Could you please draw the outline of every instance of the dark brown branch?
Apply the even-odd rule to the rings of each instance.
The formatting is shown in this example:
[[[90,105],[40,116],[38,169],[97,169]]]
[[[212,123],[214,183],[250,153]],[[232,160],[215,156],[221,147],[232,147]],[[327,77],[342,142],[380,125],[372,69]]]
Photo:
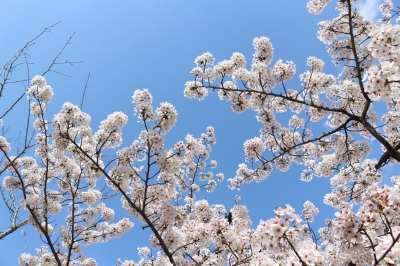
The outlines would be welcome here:
[[[376,169],[379,169],[383,166],[387,164],[388,162],[392,157],[391,153],[389,151],[385,151],[387,152],[384,152],[377,164],[375,166]],[[400,148],[400,143],[395,146],[394,147],[395,150],[399,150]]]

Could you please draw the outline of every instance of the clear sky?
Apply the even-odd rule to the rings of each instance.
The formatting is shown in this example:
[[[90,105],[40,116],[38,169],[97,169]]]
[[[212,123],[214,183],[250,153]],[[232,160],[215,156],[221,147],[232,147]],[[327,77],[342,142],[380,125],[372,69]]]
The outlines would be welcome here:
[[[244,162],[243,142],[258,135],[261,124],[257,123],[254,111],[238,115],[232,112],[228,103],[221,102],[215,94],[202,102],[186,99],[183,95],[184,84],[193,78],[188,72],[194,67],[193,59],[205,52],[212,52],[217,62],[229,58],[233,52],[242,52],[250,63],[253,52],[252,42],[255,37],[266,36],[270,38],[275,50],[273,63],[278,59],[294,61],[297,67],[296,77],[288,85],[297,90],[300,86],[298,75],[306,71],[306,60],[308,56],[315,56],[323,59],[326,63],[325,73],[337,74],[341,69],[334,68],[324,46],[316,37],[319,21],[336,17],[334,0],[322,15],[316,16],[308,13],[305,0],[286,0],[272,1],[258,0],[246,1],[242,0],[196,1],[189,0],[127,1],[82,0],[56,1],[45,0],[31,1],[0,0],[0,35],[2,39],[0,46],[0,64],[4,62],[28,41],[48,26],[61,21],[49,34],[45,34],[30,48],[31,76],[43,73],[69,37],[75,33],[71,43],[61,57],[61,61],[83,61],[78,64],[57,66],[56,70],[72,77],[66,77],[53,73],[46,75],[47,82],[54,88],[55,96],[48,110],[48,119],[61,108],[62,103],[66,101],[79,105],[87,77],[90,71],[89,87],[86,92],[83,110],[92,116],[92,128],[97,129],[100,121],[113,111],[122,111],[129,116],[129,122],[124,131],[124,144],[129,145],[138,135],[142,128],[133,115],[132,94],[137,89],[148,88],[153,95],[155,106],[164,101],[172,103],[178,111],[178,123],[167,136],[167,147],[184,138],[187,132],[197,137],[210,125],[214,126],[217,140],[210,158],[217,160],[218,166],[215,172],[223,172],[226,179],[234,176],[238,164]],[[332,209],[323,205],[323,197],[329,190],[329,182],[325,179],[315,179],[310,183],[299,182],[301,167],[295,166],[285,174],[275,170],[266,181],[243,186],[241,191],[229,191],[227,182],[219,183],[215,193],[202,195],[212,203],[224,203],[228,210],[233,206],[235,194],[243,197],[239,204],[248,205],[254,228],[262,218],[266,220],[274,216],[273,207],[290,203],[299,213],[305,200],[311,200],[321,211],[315,229],[322,225],[323,219],[333,217]],[[135,221],[135,227],[121,239],[115,239],[105,244],[96,244],[87,249],[87,256],[96,258],[100,265],[111,265],[117,262],[117,258],[138,260],[137,247],[148,245],[149,230],[142,230],[140,222]],[[17,265],[17,257],[24,251],[23,235],[18,231],[0,242],[0,266]],[[23,126],[22,120],[26,115],[25,101],[3,120],[4,125],[10,127],[10,134],[15,137]],[[16,96],[24,91],[24,87],[20,85],[6,89],[4,98],[0,99],[0,115]],[[27,249],[32,255],[41,244],[39,236],[26,226],[28,234]],[[381,1],[369,0],[360,5],[364,14],[373,20],[377,14],[372,12]],[[5,230],[9,222],[4,205],[0,203],[0,230]],[[119,198],[115,198],[116,219],[127,216],[120,208]],[[64,222],[61,216],[59,222]]]

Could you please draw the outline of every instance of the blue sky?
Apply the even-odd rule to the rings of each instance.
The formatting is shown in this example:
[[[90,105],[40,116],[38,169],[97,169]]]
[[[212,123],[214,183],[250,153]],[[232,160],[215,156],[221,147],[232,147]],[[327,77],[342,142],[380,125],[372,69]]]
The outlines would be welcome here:
[[[43,73],[68,38],[75,32],[72,42],[62,55],[61,61],[83,61],[72,66],[60,65],[57,70],[72,77],[66,77],[52,73],[46,76],[47,82],[54,88],[55,96],[48,109],[48,119],[61,108],[63,102],[68,101],[79,105],[87,76],[90,71],[89,87],[86,92],[83,110],[92,116],[92,128],[97,129],[100,121],[113,111],[122,111],[129,116],[129,122],[124,131],[124,142],[127,146],[137,137],[142,128],[133,115],[132,95],[135,89],[148,88],[153,95],[155,105],[166,101],[172,103],[178,111],[178,123],[167,136],[167,147],[184,138],[187,132],[197,137],[210,125],[214,126],[217,139],[211,157],[219,162],[216,172],[223,172],[226,178],[233,177],[239,163],[244,161],[243,142],[258,135],[261,124],[257,123],[253,111],[237,115],[232,112],[228,103],[219,101],[217,95],[212,95],[201,102],[183,98],[184,83],[192,78],[189,72],[194,66],[193,60],[204,52],[212,52],[217,62],[229,58],[233,52],[242,52],[250,63],[253,52],[252,42],[255,37],[266,36],[270,38],[275,49],[273,62],[279,59],[294,61],[297,67],[296,77],[288,85],[296,90],[300,85],[298,75],[306,71],[306,60],[308,56],[317,56],[326,62],[325,73],[337,74],[341,69],[334,68],[324,46],[316,37],[319,21],[336,17],[335,3],[331,3],[322,15],[317,16],[307,13],[306,0],[254,1],[223,0],[183,1],[96,1],[92,0],[78,1],[23,1],[1,0],[0,5],[0,33],[2,37],[0,63],[4,62],[28,41],[46,27],[61,21],[50,33],[44,35],[30,48],[31,76]],[[305,200],[311,200],[320,210],[319,221],[332,216],[332,209],[323,205],[323,196],[329,189],[329,182],[325,179],[314,179],[310,184],[299,181],[301,167],[295,166],[285,174],[275,170],[265,182],[243,186],[241,191],[230,191],[227,187],[228,183],[219,183],[215,193],[203,195],[213,203],[224,203],[228,209],[232,207],[234,196],[238,194],[243,198],[239,203],[248,206],[255,227],[261,219],[267,220],[272,217],[274,207],[290,203],[299,213]],[[142,231],[140,222],[135,221],[135,227],[122,238],[89,247],[86,255],[96,258],[101,265],[112,265],[118,258],[138,260],[137,247],[148,245],[149,231]],[[23,252],[23,239],[20,230],[0,242],[0,266],[16,265],[19,254]],[[26,115],[26,103],[22,103],[4,121],[4,126],[10,126],[10,135],[16,135],[22,127],[20,118]],[[24,91],[24,86],[18,85],[6,90],[0,105],[0,114],[13,98]],[[380,2],[375,0],[360,3],[361,12],[373,20],[377,14],[372,12]],[[40,240],[35,232],[26,228],[28,235],[28,252],[34,253],[34,248],[41,246]],[[6,210],[0,205],[0,231],[8,225]],[[125,217],[125,210],[117,210],[116,218]],[[113,205],[120,207],[119,199],[115,198]]]

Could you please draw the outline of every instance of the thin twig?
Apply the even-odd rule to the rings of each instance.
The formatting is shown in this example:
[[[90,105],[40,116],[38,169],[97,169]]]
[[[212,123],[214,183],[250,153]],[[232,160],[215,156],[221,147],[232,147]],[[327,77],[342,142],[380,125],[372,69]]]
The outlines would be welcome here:
[[[84,99],[86,90],[89,86],[88,87],[88,83],[90,76],[90,72],[89,72],[86,82],[83,93],[81,103],[80,109],[82,110]]]

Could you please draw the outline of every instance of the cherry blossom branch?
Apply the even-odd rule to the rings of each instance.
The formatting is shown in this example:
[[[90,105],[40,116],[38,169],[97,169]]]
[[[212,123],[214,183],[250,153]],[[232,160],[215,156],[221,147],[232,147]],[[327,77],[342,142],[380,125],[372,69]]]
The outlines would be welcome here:
[[[357,75],[358,82],[361,90],[361,92],[364,97],[366,101],[361,117],[364,120],[369,109],[371,103],[371,99],[365,91],[364,85],[361,74],[362,73],[359,61],[358,56],[353,29],[353,25],[352,10],[351,0],[345,0],[347,1],[348,11],[348,15],[349,33],[351,41],[351,48],[356,66],[355,67]]]
[[[76,143],[73,139],[71,139],[69,135],[66,134],[64,137],[68,139],[80,152],[86,156],[86,158],[90,160],[93,164],[97,166],[100,171],[102,172],[109,182],[111,182],[119,191],[125,199],[134,210],[139,213],[146,223],[150,228],[156,237],[164,252],[169,259],[172,264],[176,265],[175,263],[172,255],[163,239],[151,221],[148,217],[145,212],[141,207],[137,206],[120,186],[120,185],[111,178],[108,174],[98,163],[98,161],[96,161],[85,151],[78,145]]]
[[[383,166],[388,163],[388,161],[392,158],[392,154],[388,151],[384,152],[378,162],[375,166],[376,169],[380,169]],[[399,143],[393,147],[395,151],[400,149],[400,143]]]
[[[373,251],[373,255],[376,266],[378,263],[378,259],[377,261],[375,246],[371,238],[365,229],[361,229],[362,234],[366,235],[368,239],[368,240],[370,243],[370,245]]]
[[[287,237],[285,233],[283,236],[283,237],[288,243],[290,246],[292,250],[295,254],[299,260],[302,264],[302,266],[308,266],[308,264],[307,264],[303,261],[301,257],[298,253],[296,249]]]
[[[220,90],[234,92],[253,93],[268,96],[273,96],[277,98],[280,98],[286,101],[296,103],[302,104],[306,106],[315,108],[321,110],[341,113],[346,115],[349,117],[353,117],[353,114],[349,112],[342,108],[340,108],[326,107],[321,105],[317,105],[311,102],[306,102],[306,101],[291,97],[287,95],[284,95],[271,92],[263,91],[259,91],[252,89],[247,89],[243,90],[238,88],[239,89],[233,89],[216,86],[207,86],[203,84],[201,85],[203,86],[197,86],[193,88],[208,88],[214,90]]]
[[[26,204],[26,207],[30,213],[37,227],[38,227],[45,237],[46,241],[46,243],[50,248],[58,265],[62,266],[62,264],[59,258],[58,253],[55,248],[53,243],[51,240],[50,235],[48,231],[48,224],[47,220],[45,220],[45,224],[46,228],[43,227],[37,216],[35,211],[28,205],[30,204]],[[8,155],[6,151],[0,146],[0,149],[9,162],[14,171],[17,175],[20,181],[21,187],[25,201],[26,199],[26,191],[25,189],[22,176],[19,171],[15,166],[14,164],[11,164],[11,159]]]
[[[377,259],[376,264],[375,262],[374,266],[377,266],[381,260],[383,260],[386,256],[391,250],[394,246],[400,239],[400,234],[398,234],[394,241],[393,240],[389,248],[383,253],[379,259]]]
[[[354,121],[355,120],[361,123],[369,133],[377,139],[387,150],[391,156],[393,158],[400,162],[400,152],[395,149],[385,138],[374,129],[370,123],[361,117],[354,117]]]

